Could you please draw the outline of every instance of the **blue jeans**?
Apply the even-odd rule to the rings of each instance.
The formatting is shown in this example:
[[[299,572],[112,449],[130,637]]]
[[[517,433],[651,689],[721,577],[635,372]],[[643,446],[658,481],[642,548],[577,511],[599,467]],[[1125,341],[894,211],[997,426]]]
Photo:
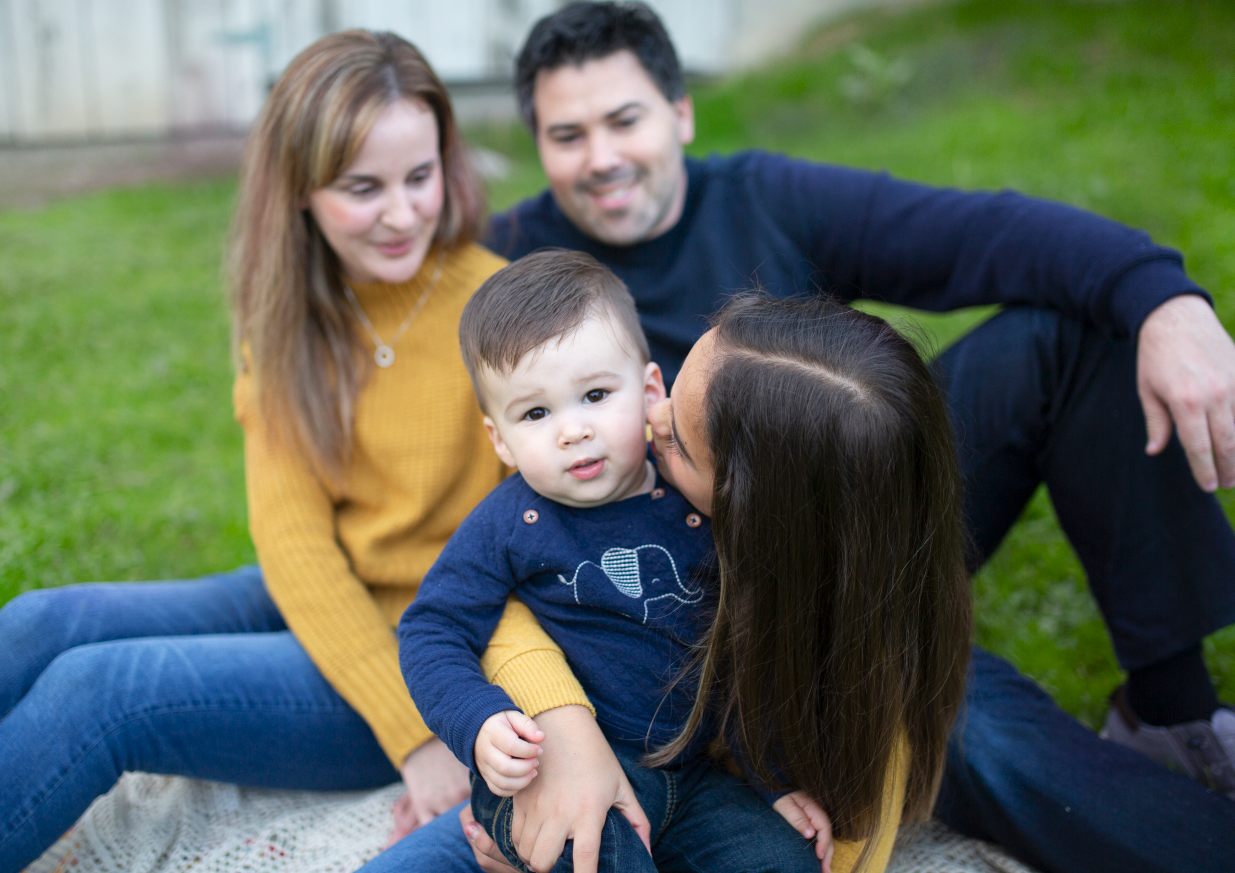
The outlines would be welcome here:
[[[0,873],[14,873],[24,868],[71,826],[97,796],[109,790],[125,770],[139,770],[266,787],[331,790],[364,789],[388,784],[400,778],[366,724],[324,679],[289,631],[265,590],[260,571],[255,566],[190,582],[77,585],[22,594],[0,609]]]
[[[651,857],[629,822],[616,809],[610,809],[603,827],[597,873],[674,873],[694,873],[699,870],[753,873],[817,873],[820,867],[812,846],[741,779],[720,769],[706,759],[697,759],[675,767],[652,769],[640,766],[637,759],[625,751],[614,750],[651,825]],[[513,801],[491,794],[482,778],[473,781],[472,809],[477,821],[485,828],[511,864],[526,872],[515,850],[512,834]],[[557,873],[572,872],[573,841],[567,841],[563,854],[553,869]]]
[[[1113,338],[1056,312],[1024,307],[1007,309],[942,353],[935,369],[947,396],[966,487],[966,514],[974,544],[970,565],[975,569],[993,553],[1039,484],[1046,483],[1063,529],[1081,561],[1123,667],[1134,670],[1176,653],[1235,620],[1235,535],[1217,500],[1197,487],[1177,439],[1158,457],[1145,456],[1146,433],[1135,385],[1136,343]],[[1235,862],[1235,803],[1124,748],[1103,741],[1059,709],[1049,697],[1008,663],[975,649],[964,710],[952,735],[937,815],[960,832],[997,842],[1047,873],[1230,870]]]

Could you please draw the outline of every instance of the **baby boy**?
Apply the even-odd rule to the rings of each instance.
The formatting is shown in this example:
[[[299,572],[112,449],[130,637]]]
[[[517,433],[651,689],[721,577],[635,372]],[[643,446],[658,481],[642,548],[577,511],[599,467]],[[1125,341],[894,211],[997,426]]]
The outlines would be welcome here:
[[[648,408],[666,395],[660,371],[650,357],[631,296],[618,278],[586,254],[552,250],[532,254],[495,273],[470,299],[460,322],[460,341],[493,445],[504,463],[519,470],[489,495],[454,534],[400,623],[400,663],[421,716],[461,760],[484,779],[474,784],[473,812],[500,845],[509,847],[510,804],[501,809],[496,797],[513,795],[536,775],[536,730],[500,687],[486,683],[478,661],[511,593],[517,594],[563,651],[650,820],[666,822],[688,807],[680,801],[691,791],[724,794],[727,805],[750,811],[743,828],[730,818],[725,833],[699,842],[713,850],[739,834],[746,846],[753,829],[765,827],[784,838],[755,841],[758,852],[780,842],[787,852],[814,861],[801,837],[741,781],[712,765],[704,753],[711,733],[704,728],[675,765],[672,785],[638,765],[640,755],[664,745],[681,731],[694,703],[695,683],[677,679],[711,620],[712,541],[709,522],[659,476],[648,456],[645,425]],[[656,869],[632,827],[611,810],[614,828],[606,827],[610,858],[620,870]]]

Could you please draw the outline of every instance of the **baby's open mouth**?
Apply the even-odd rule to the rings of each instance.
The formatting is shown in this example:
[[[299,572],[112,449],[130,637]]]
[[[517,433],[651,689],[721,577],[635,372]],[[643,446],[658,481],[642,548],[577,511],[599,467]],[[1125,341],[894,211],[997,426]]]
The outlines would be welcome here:
[[[577,479],[584,480],[588,480],[596,477],[603,471],[605,463],[604,459],[583,459],[572,466],[568,472]]]

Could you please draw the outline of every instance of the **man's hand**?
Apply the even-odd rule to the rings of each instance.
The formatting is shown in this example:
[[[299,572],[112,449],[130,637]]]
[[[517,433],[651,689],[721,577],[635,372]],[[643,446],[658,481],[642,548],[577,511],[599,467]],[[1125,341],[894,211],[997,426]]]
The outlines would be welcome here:
[[[1156,455],[1168,445],[1173,422],[1197,483],[1207,492],[1235,486],[1235,345],[1204,298],[1192,294],[1175,297],[1155,308],[1141,326],[1137,348],[1137,387],[1144,411],[1148,435],[1147,454]]]
[[[468,798],[471,794],[467,768],[460,763],[442,741],[435,737],[415,749],[405,760],[400,772],[408,792],[397,800],[394,808],[395,824],[387,843],[388,848],[419,827]]]
[[[596,873],[602,829],[609,808],[617,808],[632,825],[650,852],[650,825],[618,761],[587,708],[575,704],[551,709],[537,716],[537,721],[546,734],[538,767],[539,776],[515,796],[512,832],[517,854],[533,871],[549,871],[562,854],[566,840],[574,840],[573,860],[576,873]]]
[[[527,785],[537,776],[537,761],[543,750],[538,744],[546,737],[533,720],[517,710],[507,710],[489,717],[481,726],[474,744],[474,759],[477,771],[495,795],[508,798]]]
[[[807,840],[815,839],[815,853],[821,864],[821,873],[830,873],[834,847],[830,819],[816,801],[803,791],[794,791],[780,798],[773,804],[773,809],[789,822]]]

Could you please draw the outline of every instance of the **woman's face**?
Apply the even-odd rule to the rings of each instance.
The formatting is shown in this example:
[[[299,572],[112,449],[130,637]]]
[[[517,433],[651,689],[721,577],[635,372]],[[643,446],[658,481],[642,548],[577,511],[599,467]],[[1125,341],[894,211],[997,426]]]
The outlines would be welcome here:
[[[653,405],[647,414],[653,435],[653,449],[661,475],[678,489],[697,510],[710,517],[713,488],[713,460],[705,438],[706,429],[704,421],[706,391],[715,354],[715,331],[711,330],[699,339],[687,357],[673,386],[671,396]]]
[[[308,194],[308,208],[341,263],[345,280],[355,283],[381,282],[398,283],[412,278],[421,266],[434,238],[445,198],[436,118],[424,103],[402,99],[387,106],[364,141],[354,161],[331,184]]]

